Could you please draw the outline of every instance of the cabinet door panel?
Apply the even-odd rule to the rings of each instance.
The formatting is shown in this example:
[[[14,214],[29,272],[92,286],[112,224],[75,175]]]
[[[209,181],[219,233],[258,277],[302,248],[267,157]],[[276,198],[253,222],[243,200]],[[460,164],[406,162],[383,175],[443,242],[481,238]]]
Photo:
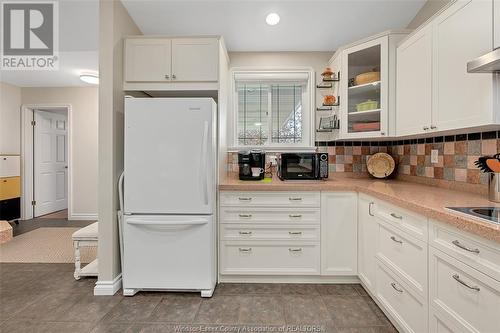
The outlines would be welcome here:
[[[357,194],[350,192],[321,192],[321,264],[321,275],[357,275]]]
[[[375,258],[377,238],[377,222],[374,215],[375,203],[369,198],[360,195],[358,202],[358,274],[360,278],[369,291],[375,294],[375,285],[376,265]]]
[[[171,40],[167,39],[153,38],[149,39],[143,38],[127,39],[125,42],[125,62],[124,66],[125,76],[125,81],[130,82],[164,82],[170,80],[171,70]]]
[[[425,133],[430,127],[431,123],[432,101],[432,26],[427,26],[418,32],[398,47],[397,52],[397,69],[396,126],[397,136],[409,135],[421,133]]]
[[[492,47],[493,34],[492,19],[492,1],[476,0],[460,0],[453,4],[434,21],[434,45],[434,90],[433,123],[438,131],[483,125],[492,122],[493,87],[492,82],[492,74],[467,73],[467,62],[490,51]]]
[[[197,39],[191,38],[189,39],[174,39],[172,42],[172,75],[174,81],[218,81],[218,43],[217,39],[203,38]]]

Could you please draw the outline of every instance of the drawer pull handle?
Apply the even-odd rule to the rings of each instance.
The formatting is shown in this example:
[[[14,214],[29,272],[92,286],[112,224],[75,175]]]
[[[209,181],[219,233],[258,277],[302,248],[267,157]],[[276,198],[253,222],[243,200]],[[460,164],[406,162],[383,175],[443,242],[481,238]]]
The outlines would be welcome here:
[[[394,218],[402,220],[404,218],[400,215],[398,215],[394,213],[389,214]]]
[[[368,212],[370,216],[374,216],[374,214],[372,212],[372,207],[374,204],[374,202],[371,202],[369,203]]]
[[[289,252],[302,252],[302,248],[289,248]]]
[[[480,253],[480,250],[476,248],[477,249],[473,249],[463,245],[457,240],[455,240],[451,243],[458,247],[469,252],[472,252],[478,254]]]
[[[397,239],[393,236],[391,236],[390,239],[397,243],[402,244],[403,244],[403,241]]]
[[[460,276],[458,274],[454,274],[452,277],[458,282],[464,286],[470,289],[474,290],[478,292],[480,291],[480,288],[477,286],[471,286],[467,284],[467,283],[460,279]]]
[[[252,231],[239,231],[239,234],[242,235],[252,235]]]
[[[240,253],[241,252],[243,252],[247,253],[252,251],[252,248],[239,248]]]
[[[291,197],[290,196],[289,201],[302,201],[302,198],[300,197]]]
[[[400,293],[403,293],[403,290],[398,288],[396,285],[396,283],[392,282],[391,285],[393,289]]]
[[[300,214],[290,214],[289,217],[292,218],[300,218],[303,216]]]
[[[242,218],[251,218],[252,216],[252,214],[239,214],[239,217]]]
[[[302,232],[294,232],[290,231],[289,234],[292,235],[302,235]]]
[[[241,201],[250,201],[253,199],[250,197],[239,197],[238,200]]]

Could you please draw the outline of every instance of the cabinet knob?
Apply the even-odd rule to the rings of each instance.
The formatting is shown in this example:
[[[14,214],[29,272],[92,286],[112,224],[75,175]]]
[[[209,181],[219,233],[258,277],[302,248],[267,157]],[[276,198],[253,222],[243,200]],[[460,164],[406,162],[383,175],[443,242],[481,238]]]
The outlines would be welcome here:
[[[427,126],[423,126],[423,130],[425,131],[429,130],[429,127]]]
[[[175,79],[176,79],[176,75],[172,75],[172,78]]]
[[[430,128],[433,129],[437,129],[437,126],[433,125],[431,125]]]
[[[385,136],[385,132],[381,132],[381,134],[380,132],[381,136]]]
[[[165,79],[169,79],[170,78],[168,74],[166,76],[165,74]]]

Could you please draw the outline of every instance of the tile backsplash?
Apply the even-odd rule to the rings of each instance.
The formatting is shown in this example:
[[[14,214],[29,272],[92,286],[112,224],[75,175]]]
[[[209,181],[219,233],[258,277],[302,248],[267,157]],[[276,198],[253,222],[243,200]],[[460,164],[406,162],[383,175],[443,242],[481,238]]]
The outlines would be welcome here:
[[[349,172],[366,174],[366,160],[368,156],[378,152],[385,152],[393,156],[397,164],[396,177],[420,177],[424,179],[440,180],[479,185],[487,184],[487,174],[481,173],[474,163],[478,157],[484,155],[493,155],[500,152],[500,131],[488,131],[490,132],[474,133],[426,138],[391,141],[350,141],[316,142],[319,151],[327,151],[329,155],[329,164],[330,172]],[[228,171],[237,171],[237,153],[230,153]],[[431,163],[431,150],[438,150],[438,163]]]

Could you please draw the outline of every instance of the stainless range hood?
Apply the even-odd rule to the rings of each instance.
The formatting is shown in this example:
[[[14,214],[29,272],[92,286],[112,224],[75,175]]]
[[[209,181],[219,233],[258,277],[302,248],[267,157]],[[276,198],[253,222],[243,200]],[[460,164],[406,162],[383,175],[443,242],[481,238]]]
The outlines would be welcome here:
[[[491,73],[500,72],[500,48],[496,48],[498,49],[494,50],[467,63],[467,72],[472,73]]]

